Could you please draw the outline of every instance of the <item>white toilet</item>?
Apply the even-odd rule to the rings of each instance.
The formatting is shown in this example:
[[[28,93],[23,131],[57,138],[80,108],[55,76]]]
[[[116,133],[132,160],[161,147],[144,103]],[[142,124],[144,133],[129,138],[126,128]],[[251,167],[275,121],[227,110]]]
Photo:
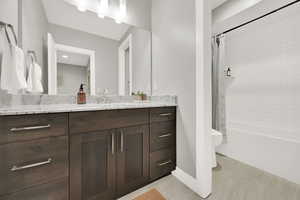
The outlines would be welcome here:
[[[216,154],[215,148],[220,145],[222,144],[223,138],[223,134],[219,132],[216,130],[212,129],[212,155],[213,153],[212,158],[212,168],[213,168],[217,167]]]

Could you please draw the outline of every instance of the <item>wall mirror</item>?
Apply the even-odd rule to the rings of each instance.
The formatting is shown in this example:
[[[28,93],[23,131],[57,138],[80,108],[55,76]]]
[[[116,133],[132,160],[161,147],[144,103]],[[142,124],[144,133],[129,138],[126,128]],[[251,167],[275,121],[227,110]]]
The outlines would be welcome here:
[[[49,32],[48,37],[49,46],[48,53],[48,62],[48,66],[54,66],[48,68],[48,93],[51,95],[57,95],[55,94],[64,95],[64,94],[71,95],[78,93],[78,85],[83,84],[85,89],[86,93],[92,95],[96,95],[95,86],[95,51],[92,50],[79,48],[60,44],[56,44],[51,34]],[[56,47],[52,50],[51,47]]]
[[[44,90],[44,94],[55,95],[76,95],[81,83],[84,83],[87,94],[94,95],[130,95],[139,91],[151,95],[151,33],[148,27],[138,25],[142,18],[150,14],[151,7],[148,0],[50,0],[5,0],[6,4],[19,4],[14,7],[14,13],[18,12],[16,27],[18,34],[19,45],[23,50],[25,54],[30,51],[35,53],[37,63],[41,66],[42,72],[42,82]],[[1,12],[8,17],[9,12]],[[6,17],[1,20],[7,20]]]
[[[74,95],[78,90],[78,85],[83,84],[87,94],[94,95],[96,94],[95,89],[95,51],[91,50],[74,47],[55,43],[55,41],[50,33],[48,35],[48,67],[48,76],[48,94],[53,95],[59,94],[60,95]]]

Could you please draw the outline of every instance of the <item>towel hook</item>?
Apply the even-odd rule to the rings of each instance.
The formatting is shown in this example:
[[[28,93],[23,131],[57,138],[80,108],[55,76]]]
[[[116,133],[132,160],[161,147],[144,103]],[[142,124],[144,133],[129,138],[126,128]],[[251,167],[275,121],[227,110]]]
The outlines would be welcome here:
[[[11,40],[8,33],[8,28],[10,29],[13,35],[16,45],[18,45],[18,41],[17,38],[13,25],[5,23],[5,22],[0,21],[0,27],[4,27],[6,36],[9,43],[9,44],[13,44],[11,42]]]
[[[13,25],[9,24],[6,25],[11,29],[11,30],[13,34],[16,45],[18,45],[18,41],[17,38]]]
[[[27,53],[30,57],[31,55],[32,60],[36,62],[37,62],[37,59],[36,52],[32,50],[28,50]]]

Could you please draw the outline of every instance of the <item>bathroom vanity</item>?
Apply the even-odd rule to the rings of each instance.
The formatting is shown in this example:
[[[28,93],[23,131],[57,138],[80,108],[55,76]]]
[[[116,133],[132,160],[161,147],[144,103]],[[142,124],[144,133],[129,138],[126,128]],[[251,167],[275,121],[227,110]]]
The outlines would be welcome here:
[[[108,200],[118,198],[170,173],[176,167],[176,106],[158,106],[152,105],[139,108],[133,106],[129,108],[125,106],[111,109],[107,108],[89,109],[79,108],[63,108],[44,111],[38,110],[22,109],[22,112],[12,111],[4,113],[0,117],[0,200],[7,200],[89,200]]]
[[[9,69],[0,74],[7,80],[9,88],[0,86],[0,200],[108,200],[120,197],[170,173],[176,166],[176,103],[157,103],[153,98],[146,103],[135,100],[148,96],[152,97],[152,59],[151,6],[148,1],[107,1],[89,0],[85,1],[65,0],[52,0],[34,1],[18,0],[16,6],[14,1],[6,1],[11,9],[10,15],[0,19],[0,31],[10,31],[1,38],[8,50],[12,42],[19,47],[19,57],[8,51],[1,52],[8,63],[19,63],[13,59],[21,59],[18,67],[23,84],[12,87],[17,80],[6,78],[14,75],[14,66],[4,65]],[[74,100],[80,86],[79,101]],[[76,105],[76,103],[85,103],[85,99],[88,105]],[[7,6],[0,6],[0,11],[5,10]],[[17,19],[20,23],[8,24]],[[19,34],[13,37],[14,28]]]

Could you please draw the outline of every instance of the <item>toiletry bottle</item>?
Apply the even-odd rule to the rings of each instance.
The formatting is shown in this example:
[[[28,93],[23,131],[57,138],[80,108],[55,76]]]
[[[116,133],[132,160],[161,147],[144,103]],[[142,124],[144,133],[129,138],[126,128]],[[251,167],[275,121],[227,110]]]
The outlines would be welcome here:
[[[84,84],[81,84],[80,87],[79,91],[77,95],[77,103],[80,104],[86,104],[86,95],[83,88]]]

